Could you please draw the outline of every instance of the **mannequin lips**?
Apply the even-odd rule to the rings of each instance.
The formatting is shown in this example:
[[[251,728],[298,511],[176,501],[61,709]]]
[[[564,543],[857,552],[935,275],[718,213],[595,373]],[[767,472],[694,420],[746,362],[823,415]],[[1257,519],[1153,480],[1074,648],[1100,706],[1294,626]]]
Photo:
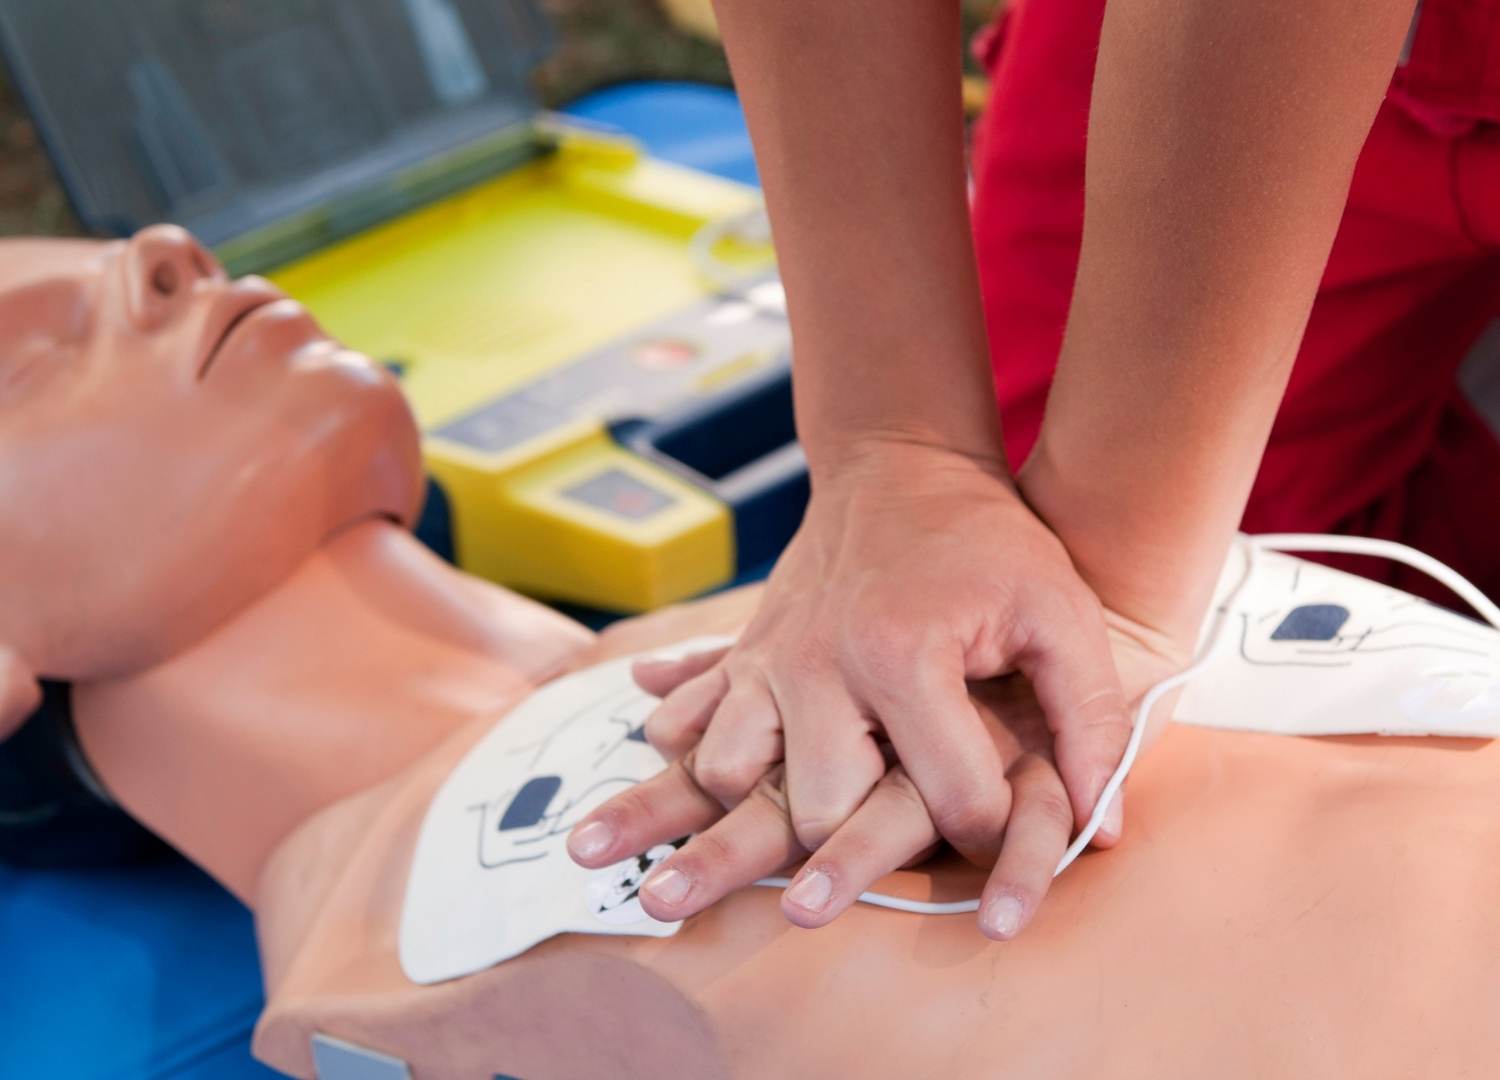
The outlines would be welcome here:
[[[241,282],[224,290],[213,302],[214,308],[208,319],[209,332],[204,336],[209,343],[198,365],[197,378],[201,381],[246,323],[264,309],[287,298],[282,293],[264,285]]]

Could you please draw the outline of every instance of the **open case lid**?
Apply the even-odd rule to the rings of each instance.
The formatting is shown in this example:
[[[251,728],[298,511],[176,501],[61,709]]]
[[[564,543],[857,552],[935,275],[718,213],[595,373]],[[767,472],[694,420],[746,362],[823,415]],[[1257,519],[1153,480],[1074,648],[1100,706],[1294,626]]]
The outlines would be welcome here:
[[[236,252],[240,269],[261,268],[309,248],[350,232],[504,167],[499,159],[522,151],[537,107],[529,89],[530,71],[547,44],[547,25],[529,0],[0,0],[0,47],[80,218],[94,232],[123,235],[151,222],[177,221],[210,245]]]

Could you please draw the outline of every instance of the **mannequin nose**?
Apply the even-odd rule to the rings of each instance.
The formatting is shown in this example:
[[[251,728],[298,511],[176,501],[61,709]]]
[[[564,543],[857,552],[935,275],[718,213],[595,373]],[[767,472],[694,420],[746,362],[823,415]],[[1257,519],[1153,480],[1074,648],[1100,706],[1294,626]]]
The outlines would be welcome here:
[[[222,281],[226,276],[218,263],[185,229],[170,225],[156,225],[137,233],[129,242],[129,272],[133,313],[143,329],[154,329],[164,324],[187,305],[198,284],[207,281]]]

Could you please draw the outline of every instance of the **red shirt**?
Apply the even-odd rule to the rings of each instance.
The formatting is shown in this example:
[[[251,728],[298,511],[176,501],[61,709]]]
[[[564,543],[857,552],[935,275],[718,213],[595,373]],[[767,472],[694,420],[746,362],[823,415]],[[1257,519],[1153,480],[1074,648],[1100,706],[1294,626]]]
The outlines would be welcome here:
[[[1422,0],[1418,7],[1407,54],[1392,83],[1390,98],[1428,125],[1445,134],[1461,134],[1481,121],[1500,122],[1500,3],[1495,0]]]

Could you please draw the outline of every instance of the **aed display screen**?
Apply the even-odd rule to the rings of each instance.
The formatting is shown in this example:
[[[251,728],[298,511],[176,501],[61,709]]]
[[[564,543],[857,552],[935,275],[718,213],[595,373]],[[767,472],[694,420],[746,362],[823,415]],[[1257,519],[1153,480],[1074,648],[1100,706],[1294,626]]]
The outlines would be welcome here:
[[[563,491],[564,497],[628,521],[638,521],[646,519],[673,505],[677,501],[673,497],[649,485],[622,469],[609,468]]]

